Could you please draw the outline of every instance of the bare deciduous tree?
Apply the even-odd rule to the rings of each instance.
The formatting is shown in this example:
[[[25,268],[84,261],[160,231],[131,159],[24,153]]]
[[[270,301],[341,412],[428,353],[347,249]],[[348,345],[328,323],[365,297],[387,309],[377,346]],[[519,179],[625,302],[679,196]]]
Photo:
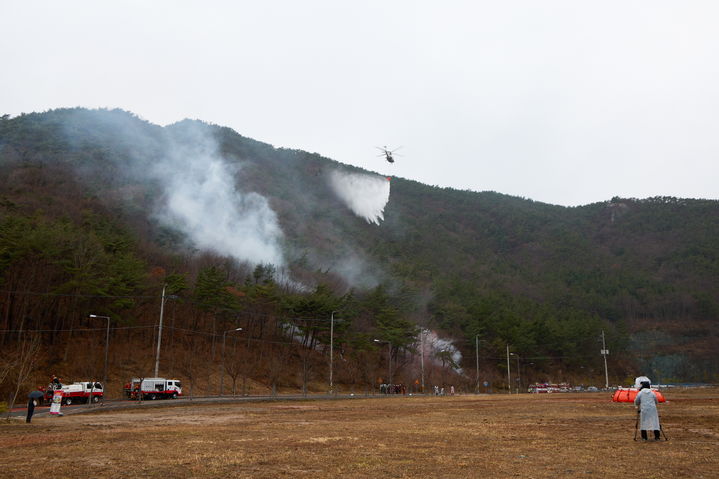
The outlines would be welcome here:
[[[15,368],[7,373],[12,372],[15,379],[15,391],[8,408],[7,419],[10,417],[10,412],[14,406],[20,391],[27,381],[35,365],[40,346],[40,340],[38,336],[22,340],[18,346],[16,355],[17,359],[15,363]]]

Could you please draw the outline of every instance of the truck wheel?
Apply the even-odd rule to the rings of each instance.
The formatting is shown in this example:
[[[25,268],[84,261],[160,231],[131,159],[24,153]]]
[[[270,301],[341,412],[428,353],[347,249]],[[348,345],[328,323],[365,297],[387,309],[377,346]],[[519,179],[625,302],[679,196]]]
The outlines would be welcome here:
[[[156,399],[156,395],[154,394],[150,394],[149,397],[150,400],[154,400]]]
[[[178,398],[178,394],[175,392],[173,392],[171,396],[172,399],[176,399]]]
[[[67,405],[71,405],[72,403],[72,399],[71,397],[67,397],[66,399],[65,397],[65,404]]]
[[[93,396],[92,401],[92,402],[97,403],[99,402],[100,398],[99,396]]]

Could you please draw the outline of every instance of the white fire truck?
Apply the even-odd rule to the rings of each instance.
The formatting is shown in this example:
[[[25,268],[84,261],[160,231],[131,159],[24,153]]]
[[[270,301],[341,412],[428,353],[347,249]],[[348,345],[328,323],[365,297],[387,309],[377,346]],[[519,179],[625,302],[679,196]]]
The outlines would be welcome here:
[[[181,382],[176,379],[154,378],[133,378],[130,382],[125,385],[125,394],[130,399],[144,399],[149,400],[173,398],[174,399],[182,395]]]
[[[55,390],[62,391],[62,403],[69,405],[75,402],[82,402],[86,403],[91,400],[95,403],[99,402],[104,397],[104,392],[103,385],[98,382],[75,382],[70,384],[64,384],[54,388],[52,384],[47,388],[44,388],[44,399],[48,402],[52,402]]]

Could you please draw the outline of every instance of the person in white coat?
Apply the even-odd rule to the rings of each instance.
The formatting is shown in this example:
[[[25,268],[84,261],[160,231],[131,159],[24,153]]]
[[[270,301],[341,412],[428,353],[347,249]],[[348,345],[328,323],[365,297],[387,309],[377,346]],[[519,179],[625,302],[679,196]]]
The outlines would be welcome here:
[[[653,430],[655,440],[660,440],[660,426],[657,406],[658,402],[656,394],[651,390],[649,381],[643,381],[635,399],[634,403],[640,416],[639,426],[640,426],[642,440],[648,440],[647,431]]]

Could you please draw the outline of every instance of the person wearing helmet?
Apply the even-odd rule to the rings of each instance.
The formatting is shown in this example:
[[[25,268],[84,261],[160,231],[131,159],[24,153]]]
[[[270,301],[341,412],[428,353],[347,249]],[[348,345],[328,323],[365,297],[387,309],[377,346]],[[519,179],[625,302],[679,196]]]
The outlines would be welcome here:
[[[654,434],[654,438],[656,441],[660,440],[660,426],[657,406],[658,402],[656,394],[651,390],[649,381],[641,381],[641,388],[638,392],[634,401],[638,414],[640,414],[640,427],[642,440],[647,440],[647,430],[653,430]]]

